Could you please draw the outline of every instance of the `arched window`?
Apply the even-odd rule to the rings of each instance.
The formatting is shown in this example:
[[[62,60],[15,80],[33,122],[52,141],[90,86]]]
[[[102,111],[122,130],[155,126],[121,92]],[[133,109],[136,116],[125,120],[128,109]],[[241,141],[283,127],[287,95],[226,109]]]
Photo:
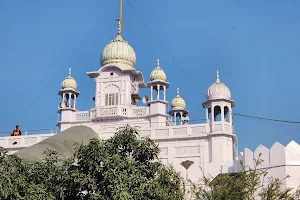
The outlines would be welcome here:
[[[176,125],[181,125],[181,114],[179,113],[177,113],[175,117]]]
[[[106,106],[115,105],[119,105],[119,94],[117,93],[109,93],[111,94],[106,94],[105,97],[105,104]]]
[[[119,105],[120,103],[120,94],[119,89],[116,85],[112,84],[108,86],[105,89],[105,101],[104,99],[105,106]]]
[[[158,92],[159,94],[159,98],[160,100],[164,100],[165,96],[164,98],[164,87],[162,86],[160,86],[160,88]]]
[[[214,121],[217,121],[215,122],[220,121],[221,121],[221,107],[219,106],[215,106],[214,109]]]

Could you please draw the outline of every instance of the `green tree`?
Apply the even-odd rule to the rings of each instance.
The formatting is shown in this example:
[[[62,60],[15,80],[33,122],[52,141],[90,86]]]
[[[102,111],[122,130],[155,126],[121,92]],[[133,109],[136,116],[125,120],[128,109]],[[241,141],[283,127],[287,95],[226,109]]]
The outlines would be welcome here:
[[[167,200],[182,200],[184,197],[184,192],[182,188],[182,180],[178,173],[172,168],[164,166],[158,159],[159,149],[157,145],[149,138],[144,138],[140,139],[137,130],[129,126],[126,126],[119,129],[113,137],[107,140],[92,139],[87,145],[81,145],[76,149],[73,157],[67,160],[60,160],[59,156],[56,152],[50,151],[45,152],[45,158],[44,162],[26,162],[14,155],[9,155],[0,149],[0,193],[1,199],[58,199],[87,200],[91,199],[120,200],[156,199]]]
[[[225,174],[221,172],[218,176],[214,177],[204,174],[197,184],[191,182],[192,186],[191,191],[193,198],[204,200],[253,200],[257,199],[268,200],[300,200],[300,193],[299,189],[294,193],[291,192],[292,189],[290,188],[282,190],[281,185],[285,179],[289,178],[289,175],[283,179],[276,178],[268,176],[268,169],[258,169],[258,166],[262,164],[263,160],[261,159],[261,155],[259,155],[258,159],[254,159],[254,168],[250,168],[245,166],[241,162],[242,169],[236,173],[232,174],[228,173]]]

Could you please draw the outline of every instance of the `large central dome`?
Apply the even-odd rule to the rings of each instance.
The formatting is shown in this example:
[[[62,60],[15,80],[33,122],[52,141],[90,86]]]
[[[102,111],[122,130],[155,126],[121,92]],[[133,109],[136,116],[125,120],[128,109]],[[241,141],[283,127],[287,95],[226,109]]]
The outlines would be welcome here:
[[[134,68],[134,67],[136,63],[136,55],[134,49],[129,45],[127,41],[123,40],[122,36],[121,35],[121,29],[120,24],[119,22],[118,32],[114,39],[107,44],[103,50],[100,57],[101,66],[104,66],[109,64],[114,65],[114,64],[124,70]]]

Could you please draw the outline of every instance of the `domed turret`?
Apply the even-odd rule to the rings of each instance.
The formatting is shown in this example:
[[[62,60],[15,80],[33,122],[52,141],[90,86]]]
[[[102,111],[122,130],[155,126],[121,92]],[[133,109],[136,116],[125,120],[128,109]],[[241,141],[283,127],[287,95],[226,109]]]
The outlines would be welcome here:
[[[231,99],[231,93],[229,89],[225,84],[220,82],[219,76],[219,72],[217,70],[217,77],[216,82],[211,85],[208,89],[207,94],[207,100],[222,99]]]
[[[62,89],[71,89],[76,90],[77,88],[77,83],[73,77],[71,75],[71,68],[69,68],[69,74],[62,83],[61,85]]]
[[[157,67],[155,68],[154,69],[151,73],[150,76],[150,80],[152,81],[157,80],[166,81],[167,77],[165,73],[162,68],[160,68],[159,58],[158,60],[157,58]]]
[[[136,55],[134,49],[129,45],[127,41],[123,40],[122,36],[121,35],[121,24],[119,19],[119,22],[118,31],[116,37],[106,45],[101,54],[100,58],[101,66],[104,66],[108,64],[116,64],[122,69],[133,69],[136,63]]]
[[[185,101],[184,100],[179,94],[179,88],[177,88],[177,94],[172,101],[171,104],[172,109],[185,109],[186,105]]]
[[[174,119],[172,120],[174,125],[183,125],[188,124],[189,118],[187,115],[188,115],[188,111],[185,109],[186,105],[186,104],[184,100],[179,94],[179,88],[177,88],[177,94],[174,98],[171,103],[171,108],[172,108],[169,112],[170,116]]]

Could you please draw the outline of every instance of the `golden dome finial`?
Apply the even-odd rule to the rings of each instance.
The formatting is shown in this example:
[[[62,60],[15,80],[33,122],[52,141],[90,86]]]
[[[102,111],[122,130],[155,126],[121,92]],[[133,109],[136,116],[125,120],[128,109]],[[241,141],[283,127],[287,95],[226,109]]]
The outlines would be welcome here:
[[[172,101],[171,104],[172,109],[185,109],[186,105],[185,101],[184,100],[180,95],[179,93],[179,89],[177,86],[177,94]]]
[[[157,59],[156,67],[154,69],[151,73],[150,76],[150,80],[152,81],[157,80],[166,81],[167,78],[165,73],[161,67],[160,66],[160,61],[161,60]]]
[[[77,84],[75,80],[71,75],[71,68],[69,68],[69,70],[68,75],[62,83],[61,85],[62,89],[72,89],[76,90],[77,88]]]

